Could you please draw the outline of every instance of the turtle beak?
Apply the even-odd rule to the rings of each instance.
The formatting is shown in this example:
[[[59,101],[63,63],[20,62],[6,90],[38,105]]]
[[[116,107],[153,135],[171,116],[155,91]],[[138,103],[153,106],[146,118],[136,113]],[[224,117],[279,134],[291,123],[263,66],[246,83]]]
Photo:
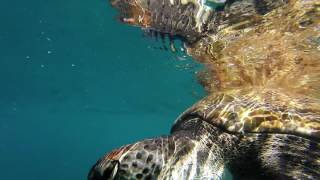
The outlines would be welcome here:
[[[98,161],[91,169],[88,176],[88,180],[104,180],[113,179],[116,175],[119,169],[120,164],[120,160],[123,156],[125,154],[131,149],[132,145],[126,145],[128,146],[124,146],[109,153]]]
[[[131,147],[131,145],[126,145],[128,146],[124,146],[111,152],[99,160],[91,169],[88,176],[88,180],[106,180],[113,179],[116,175],[119,169],[120,162],[119,160]]]
[[[92,168],[90,171],[88,176],[88,180],[106,180],[113,179],[115,176],[117,172],[119,164],[119,162],[115,160],[108,160],[104,162],[103,163],[99,162],[94,166]]]

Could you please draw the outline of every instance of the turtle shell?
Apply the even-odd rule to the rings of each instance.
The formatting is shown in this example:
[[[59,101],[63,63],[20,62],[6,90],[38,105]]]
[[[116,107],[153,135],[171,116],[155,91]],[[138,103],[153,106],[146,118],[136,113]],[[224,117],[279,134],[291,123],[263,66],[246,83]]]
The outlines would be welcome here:
[[[219,31],[199,40],[196,44],[188,48],[188,53],[195,59],[206,65],[207,70],[199,73],[200,81],[205,87],[209,95],[191,108],[177,120],[176,125],[187,119],[186,116],[195,115],[231,133],[277,133],[290,134],[320,139],[320,27],[320,5],[318,0],[305,1],[293,0],[287,4],[266,13],[261,13],[257,11],[248,11],[244,16],[243,11],[233,20],[234,13],[238,12],[236,7],[241,5],[231,5],[225,11],[225,17],[218,27]]]
[[[243,134],[248,133],[272,133],[289,134],[307,137],[311,138],[320,139],[320,102],[315,99],[311,99],[307,97],[301,97],[293,99],[291,95],[285,94],[271,90],[264,90],[250,90],[250,93],[240,91],[231,93],[220,93],[208,96],[193,106],[180,116],[176,122],[177,125],[191,117],[196,116],[222,129],[231,133]]]

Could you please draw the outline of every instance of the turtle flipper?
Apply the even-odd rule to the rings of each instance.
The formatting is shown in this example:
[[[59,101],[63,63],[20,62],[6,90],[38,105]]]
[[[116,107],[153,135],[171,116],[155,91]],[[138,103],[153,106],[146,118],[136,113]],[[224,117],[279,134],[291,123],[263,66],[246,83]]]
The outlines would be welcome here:
[[[293,135],[281,134],[248,134],[242,140],[239,146],[239,158],[231,164],[230,169],[234,176],[234,179],[280,179],[307,179],[311,180],[320,178],[320,142],[316,140],[306,138]]]

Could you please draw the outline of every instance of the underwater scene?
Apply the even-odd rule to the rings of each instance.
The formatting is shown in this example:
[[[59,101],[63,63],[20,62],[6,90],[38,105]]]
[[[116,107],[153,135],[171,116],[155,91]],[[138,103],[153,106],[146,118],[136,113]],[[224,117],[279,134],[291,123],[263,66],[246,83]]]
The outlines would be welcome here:
[[[68,0],[20,2],[5,0],[0,8],[1,27],[0,32],[0,142],[0,179],[57,180],[112,180],[136,179],[153,180],[193,180],[320,179],[320,2],[316,0],[116,0],[80,1]]]

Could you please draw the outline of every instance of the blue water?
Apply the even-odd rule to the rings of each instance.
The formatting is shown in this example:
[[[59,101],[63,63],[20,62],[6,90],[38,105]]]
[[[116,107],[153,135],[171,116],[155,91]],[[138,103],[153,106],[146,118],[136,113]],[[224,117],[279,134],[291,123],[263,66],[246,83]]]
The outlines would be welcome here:
[[[86,179],[87,172],[93,163],[106,152],[121,145],[143,139],[168,133],[173,120],[184,110],[198,100],[205,94],[194,78],[195,64],[190,62],[190,58],[177,58],[171,52],[160,50],[161,44],[142,36],[142,32],[137,28],[130,27],[119,23],[114,19],[115,13],[105,0],[91,1],[79,0],[31,1],[3,0],[0,9],[0,84],[0,164],[1,180],[16,180],[20,179],[33,180],[75,180]]]

